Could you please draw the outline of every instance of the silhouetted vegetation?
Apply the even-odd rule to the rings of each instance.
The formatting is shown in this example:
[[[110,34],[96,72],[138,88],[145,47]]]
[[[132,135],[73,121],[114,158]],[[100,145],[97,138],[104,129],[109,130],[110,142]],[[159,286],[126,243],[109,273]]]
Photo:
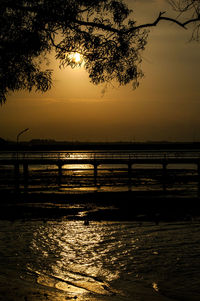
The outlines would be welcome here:
[[[168,0],[168,1],[173,8],[173,9],[179,13],[179,19],[181,15],[182,16],[187,16],[187,19],[183,22],[179,24],[185,28],[186,28],[187,25],[192,24],[193,28],[191,39],[192,40],[199,41],[200,35],[199,36],[200,22],[200,1],[198,0]]]
[[[164,151],[169,149],[173,150],[175,149],[180,150],[190,150],[195,149],[199,151],[200,147],[200,142],[180,142],[158,141],[136,142],[126,141],[128,142],[122,141],[123,142],[118,141],[112,142],[94,142],[96,141],[91,142],[83,141],[84,142],[76,141],[58,141],[50,139],[34,139],[29,141],[16,143],[16,141],[7,141],[0,138],[0,150],[8,150],[13,151],[17,150],[32,151],[38,150],[39,151],[45,151],[58,150],[56,151],[64,150],[68,151],[69,150],[126,150],[162,150]]]
[[[121,0],[32,0],[1,0],[0,11],[0,26],[1,30],[0,37],[0,103],[6,102],[6,96],[8,92],[23,89],[31,91],[33,88],[43,92],[47,91],[51,86],[52,82],[51,78],[52,70],[47,68],[42,64],[46,59],[46,54],[53,50],[56,52],[56,58],[60,61],[60,65],[64,67],[69,66],[74,67],[84,61],[84,67],[89,74],[90,80],[95,84],[115,80],[122,85],[132,82],[134,87],[138,87],[138,81],[143,75],[139,66],[141,62],[141,52],[145,47],[147,41],[148,31],[150,27],[155,26],[161,21],[170,21],[184,28],[190,23],[197,24],[192,36],[198,39],[199,21],[199,0],[169,1],[173,8],[183,13],[189,10],[192,15],[184,22],[166,16],[164,12],[160,12],[157,18],[151,23],[137,25],[135,20],[132,17],[131,12],[125,3]],[[81,55],[81,60],[77,63],[70,54],[77,52]]]
[[[4,139],[0,137],[0,145],[2,145],[6,144],[6,141]]]

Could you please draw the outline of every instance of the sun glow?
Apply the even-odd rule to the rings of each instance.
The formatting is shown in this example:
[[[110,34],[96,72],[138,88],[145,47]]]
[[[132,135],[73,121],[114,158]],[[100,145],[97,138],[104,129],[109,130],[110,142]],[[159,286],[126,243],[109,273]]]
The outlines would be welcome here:
[[[81,65],[83,62],[83,57],[80,53],[76,52],[72,53],[69,55],[69,57],[72,63],[79,65]]]
[[[74,55],[74,59],[76,63],[79,63],[81,61],[81,57],[79,53],[75,53]]]

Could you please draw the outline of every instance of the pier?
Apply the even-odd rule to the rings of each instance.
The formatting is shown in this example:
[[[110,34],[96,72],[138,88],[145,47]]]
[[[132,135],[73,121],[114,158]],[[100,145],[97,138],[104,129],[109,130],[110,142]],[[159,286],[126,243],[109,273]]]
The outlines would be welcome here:
[[[24,187],[28,185],[29,173],[30,167],[37,166],[48,166],[57,167],[58,184],[62,183],[63,171],[63,167],[70,166],[72,171],[75,165],[77,170],[81,169],[83,165],[89,165],[93,171],[93,182],[94,186],[97,185],[99,173],[102,165],[107,170],[113,171],[118,169],[119,166],[127,175],[127,182],[131,182],[132,175],[135,170],[137,170],[137,165],[149,167],[147,166],[157,165],[165,178],[168,173],[168,166],[173,165],[179,165],[180,167],[184,165],[194,165],[200,182],[200,152],[158,152],[159,151],[151,152],[118,152],[114,151],[102,152],[73,152],[75,151],[68,152],[65,151],[61,152],[0,152],[0,166],[9,166],[13,167],[15,180],[17,187],[19,184],[20,172],[22,173],[24,180]],[[165,189],[165,184],[162,188]]]

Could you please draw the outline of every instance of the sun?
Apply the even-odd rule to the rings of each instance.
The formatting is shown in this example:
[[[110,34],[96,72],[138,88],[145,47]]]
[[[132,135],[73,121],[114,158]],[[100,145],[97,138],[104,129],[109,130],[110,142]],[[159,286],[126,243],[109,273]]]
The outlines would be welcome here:
[[[80,54],[76,52],[75,54],[74,52],[74,59],[76,63],[79,63],[81,60],[81,55]]]
[[[72,63],[79,65],[81,65],[83,61],[83,58],[81,54],[77,52],[74,52],[70,54],[69,57]]]

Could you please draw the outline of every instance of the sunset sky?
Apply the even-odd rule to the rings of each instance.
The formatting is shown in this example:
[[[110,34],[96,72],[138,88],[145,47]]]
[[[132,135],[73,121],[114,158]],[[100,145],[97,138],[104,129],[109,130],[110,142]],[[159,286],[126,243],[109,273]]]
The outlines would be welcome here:
[[[59,63],[51,57],[51,63],[49,67],[54,69],[52,90],[44,94],[32,92],[26,92],[10,93],[6,103],[0,107],[0,138],[15,140],[18,133],[25,128],[31,129],[22,135],[21,140],[42,139],[51,139],[71,141],[137,141],[158,140],[181,141],[200,141],[200,120],[199,116],[200,108],[200,44],[194,42],[188,43],[191,31],[187,31],[172,24],[165,22],[151,30],[147,47],[143,54],[142,70],[146,74],[140,82],[140,86],[134,91],[130,85],[122,87],[107,85],[95,86],[89,82],[88,75],[82,67],[73,70],[69,68],[60,70]],[[170,9],[165,0],[128,0],[129,5],[134,9],[134,16],[138,23],[151,22],[158,16],[159,11],[168,10],[170,15]]]

